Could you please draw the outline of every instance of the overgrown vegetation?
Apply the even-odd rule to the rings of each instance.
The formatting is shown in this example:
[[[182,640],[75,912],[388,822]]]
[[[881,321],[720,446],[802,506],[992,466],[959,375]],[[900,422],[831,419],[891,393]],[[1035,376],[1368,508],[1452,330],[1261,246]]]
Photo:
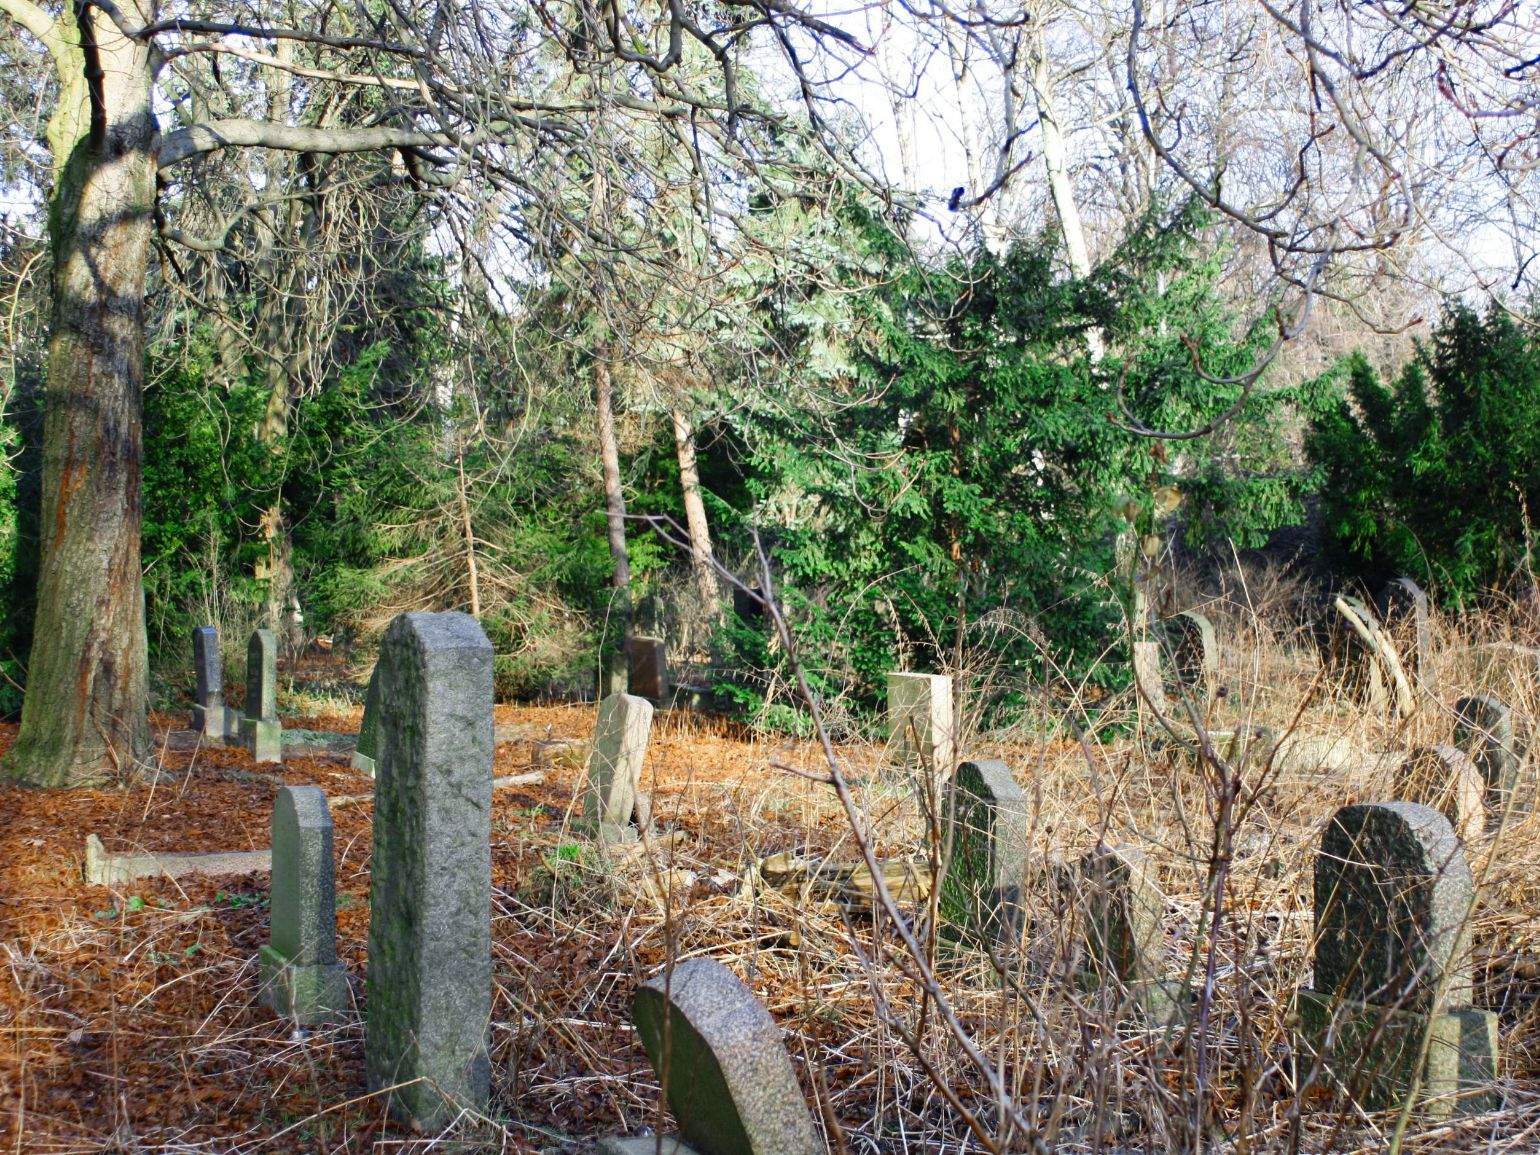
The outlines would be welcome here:
[[[1448,604],[1468,603],[1488,592],[1533,585],[1533,513],[1540,498],[1540,346],[1530,321],[1494,304],[1484,316],[1468,306],[1453,304],[1429,340],[1418,343],[1413,358],[1386,378],[1358,355],[1314,386],[1323,394],[1307,440],[1309,454],[1322,471],[1319,491],[1332,568],[1338,574],[1378,583],[1402,573],[1423,581]]]

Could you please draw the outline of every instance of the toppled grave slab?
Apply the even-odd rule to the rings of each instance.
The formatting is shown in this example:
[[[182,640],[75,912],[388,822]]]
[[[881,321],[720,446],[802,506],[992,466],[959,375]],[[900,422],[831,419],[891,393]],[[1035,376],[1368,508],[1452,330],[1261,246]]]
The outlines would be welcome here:
[[[846,906],[868,906],[875,900],[877,891],[870,869],[864,863],[842,864],[807,858],[783,852],[768,857],[751,867],[754,882],[797,899],[806,890],[810,898]],[[900,902],[923,901],[929,897],[934,881],[929,863],[923,857],[880,861],[883,879],[894,900]]]
[[[94,833],[86,838],[85,877],[88,884],[110,886],[147,878],[164,877],[173,878],[189,875],[237,875],[258,872],[267,873],[271,868],[271,850],[193,854],[149,852],[141,853],[110,853]]]

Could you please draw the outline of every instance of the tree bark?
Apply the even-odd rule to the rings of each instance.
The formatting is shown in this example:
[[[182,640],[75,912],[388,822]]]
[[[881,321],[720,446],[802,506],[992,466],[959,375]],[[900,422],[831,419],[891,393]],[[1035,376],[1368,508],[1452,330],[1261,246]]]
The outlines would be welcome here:
[[[621,480],[619,452],[613,398],[612,370],[602,352],[594,361],[594,379],[603,480],[606,504],[609,548],[613,563],[612,585],[624,603],[628,597],[630,582],[630,570],[625,528],[626,505]]]
[[[466,552],[467,582],[470,614],[479,619],[481,615],[479,568],[476,539],[469,495],[469,487],[466,473],[463,441],[457,440],[456,454],[457,476],[457,502]]]
[[[625,529],[625,501],[621,480],[618,440],[615,420],[612,373],[607,350],[601,346],[596,352],[593,370],[602,471],[606,503],[608,538],[613,564],[612,588],[615,592],[613,606],[619,620],[621,638],[629,635],[630,617],[630,571]],[[604,665],[605,693],[626,689],[624,646]]]
[[[698,471],[695,432],[688,416],[682,409],[673,409],[672,420],[680,475],[681,491],[691,552],[692,568],[703,606],[708,616],[715,618],[721,614],[721,593],[714,565],[714,554]]]
[[[1040,20],[1032,36],[1032,54],[1029,72],[1031,86],[1038,114],[1044,166],[1072,271],[1077,278],[1084,279],[1091,271],[1089,252],[1068,166],[1066,144],[1053,99],[1053,81],[1043,25]],[[1088,352],[1093,362],[1100,362],[1105,352],[1105,339],[1100,329],[1092,327],[1086,334]]]
[[[7,777],[35,786],[73,786],[100,782],[148,762],[147,650],[140,554],[145,289],[151,239],[155,170],[150,58],[145,46],[126,39],[96,7],[83,7],[78,22],[56,21],[51,47],[61,87],[48,133],[55,177],[49,205],[53,306],[44,420],[43,491],[36,623],[20,731],[4,765]],[[146,19],[132,3],[123,5],[133,19]]]

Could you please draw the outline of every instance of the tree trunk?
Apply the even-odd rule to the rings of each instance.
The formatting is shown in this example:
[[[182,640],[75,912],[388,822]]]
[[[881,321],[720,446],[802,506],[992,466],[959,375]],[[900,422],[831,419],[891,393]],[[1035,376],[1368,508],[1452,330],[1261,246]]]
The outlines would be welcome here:
[[[48,132],[55,173],[48,214],[53,263],[53,312],[45,396],[42,517],[36,624],[19,735],[4,764],[7,776],[34,786],[72,786],[99,782],[146,763],[150,748],[146,709],[147,647],[140,559],[144,302],[155,190],[150,60],[144,46],[126,39],[97,8],[87,7],[77,24],[60,30],[66,43],[57,59],[62,91]],[[144,20],[134,4],[124,4],[132,19]]]
[[[1077,278],[1086,278],[1091,270],[1089,252],[1068,166],[1066,145],[1053,100],[1053,82],[1044,30],[1040,21],[1032,37],[1032,57],[1029,72],[1031,86],[1038,114],[1044,165],[1072,271]],[[1101,329],[1093,327],[1087,331],[1086,340],[1092,362],[1099,362],[1104,355],[1105,341]]]
[[[672,418],[680,476],[682,497],[691,552],[693,572],[705,612],[713,619],[721,615],[721,593],[714,565],[714,556],[708,521],[701,490],[694,429],[687,414],[680,408],[672,411]]]
[[[301,262],[283,256],[282,240],[302,246],[306,238],[303,219],[308,201],[297,198],[271,208],[268,228],[262,232],[257,264],[267,268],[269,282],[283,287],[261,303],[268,403],[257,439],[280,464],[278,484],[259,524],[266,550],[261,577],[266,579],[266,623],[285,645],[297,643],[297,626],[286,615],[293,585],[291,540],[286,516],[283,487],[288,467],[286,453],[299,356],[300,324],[291,311],[292,293],[304,291],[298,280],[305,272]],[[268,120],[275,123],[288,122],[292,75],[281,66],[262,69],[268,95]],[[287,186],[291,179],[295,157],[273,149],[263,158],[264,184],[269,191]],[[294,43],[281,39],[275,47],[275,58],[286,63],[293,59]]]
[[[464,461],[464,443],[457,440],[456,456],[457,474],[457,503],[466,552],[467,582],[470,614],[479,619],[481,615],[481,603],[477,546]]]
[[[603,479],[606,502],[608,538],[613,564],[612,588],[615,592],[613,607],[619,622],[621,638],[628,636],[630,623],[630,571],[625,529],[625,501],[621,481],[619,452],[614,409],[612,373],[607,350],[602,347],[596,351],[593,370]],[[626,689],[625,653],[623,645],[604,667],[605,693]]]
[[[612,587],[617,591],[623,603],[627,601],[630,582],[630,570],[625,528],[626,505],[621,482],[619,451],[615,417],[611,368],[602,352],[594,361],[594,372],[598,427],[607,515],[609,545],[613,563]]]

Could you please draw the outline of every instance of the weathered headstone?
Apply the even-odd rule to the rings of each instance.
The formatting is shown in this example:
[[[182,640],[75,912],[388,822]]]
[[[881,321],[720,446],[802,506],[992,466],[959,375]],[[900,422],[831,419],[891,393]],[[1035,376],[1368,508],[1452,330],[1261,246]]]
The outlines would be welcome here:
[[[1081,860],[1078,883],[1081,914],[1085,928],[1086,965],[1081,977],[1087,987],[1120,989],[1132,1004],[1150,1018],[1164,1022],[1185,1008],[1190,998],[1182,985],[1168,978],[1164,955],[1166,901],[1153,867],[1144,853],[1135,847],[1101,845]]]
[[[362,718],[356,745],[351,758],[351,767],[373,776],[375,772],[378,744],[379,703],[378,698],[378,664],[371,675],[366,692]]]
[[[1382,624],[1394,639],[1408,672],[1429,688],[1433,670],[1433,652],[1431,619],[1428,596],[1419,584],[1409,577],[1402,577],[1389,582],[1382,590],[1377,601]]]
[[[1219,648],[1215,629],[1207,615],[1191,609],[1161,620],[1151,627],[1151,639],[1159,644],[1163,667],[1171,674],[1165,681],[1168,686],[1173,685],[1179,693],[1195,697],[1200,706],[1218,694],[1220,665]]]
[[[259,974],[264,1003],[276,1013],[304,1025],[343,1015],[350,1005],[346,969],[337,961],[332,819],[324,792],[315,786],[285,786],[276,796],[272,821],[272,867],[269,905],[271,932],[270,943],[259,951]]]
[[[824,1151],[775,1020],[740,980],[717,961],[699,956],[677,964],[669,975],[660,975],[637,988],[633,1018],[684,1140],[699,1155],[821,1155]]]
[[[378,662],[379,721],[374,813],[365,1052],[369,1086],[376,1091],[391,1088],[392,1109],[425,1130],[438,1129],[455,1116],[458,1106],[484,1109],[491,1084],[487,1039],[491,1008],[491,823],[493,742],[492,648],[476,619],[461,613],[409,613],[398,616],[384,634]]]
[[[277,715],[277,640],[272,630],[260,629],[253,632],[248,643],[245,710],[240,722],[240,735],[242,743],[255,760],[261,762],[277,762],[282,760],[282,734]]]
[[[217,629],[211,626],[202,626],[193,631],[193,646],[196,688],[190,728],[207,738],[223,742],[225,732],[222,663]]]
[[[1475,765],[1463,752],[1454,746],[1441,745],[1414,750],[1403,760],[1397,771],[1395,793],[1396,800],[1428,805],[1444,815],[1463,844],[1471,846],[1484,834],[1486,823],[1483,780]]]
[[[665,702],[669,698],[670,684],[665,641],[661,638],[652,636],[631,636],[626,642],[630,692],[657,704]]]
[[[887,675],[887,716],[892,756],[902,765],[929,770],[941,778],[950,777],[955,766],[956,735],[952,677],[946,675],[903,672],[892,672]]]
[[[1491,1105],[1497,1053],[1496,1014],[1471,1008],[1472,982],[1468,924],[1474,901],[1474,882],[1460,843],[1447,819],[1432,808],[1412,802],[1344,806],[1330,820],[1316,859],[1314,881],[1316,932],[1313,986],[1298,993],[1303,1057],[1367,1109],[1398,1107],[1416,1084],[1423,1109],[1437,1116],[1460,1110],[1483,1110]]]
[[[583,825],[603,842],[627,842],[636,839],[636,830],[631,824],[637,810],[641,777],[653,716],[653,704],[633,694],[610,694],[600,704],[587,766]]]
[[[1014,941],[1021,929],[1021,891],[1027,866],[1029,814],[1026,796],[1005,763],[997,760],[963,761],[948,788],[943,811],[949,819],[947,860],[941,895],[942,916],[955,935],[989,944]]]
[[[1160,643],[1149,640],[1141,640],[1132,643],[1132,668],[1138,694],[1137,706],[1141,712],[1151,707],[1162,715],[1168,714],[1169,705],[1165,692]]]
[[[1456,704],[1453,743],[1471,759],[1482,777],[1488,803],[1493,813],[1501,815],[1511,807],[1517,787],[1521,760],[1513,714],[1509,707],[1495,695],[1486,693],[1461,698]]]

